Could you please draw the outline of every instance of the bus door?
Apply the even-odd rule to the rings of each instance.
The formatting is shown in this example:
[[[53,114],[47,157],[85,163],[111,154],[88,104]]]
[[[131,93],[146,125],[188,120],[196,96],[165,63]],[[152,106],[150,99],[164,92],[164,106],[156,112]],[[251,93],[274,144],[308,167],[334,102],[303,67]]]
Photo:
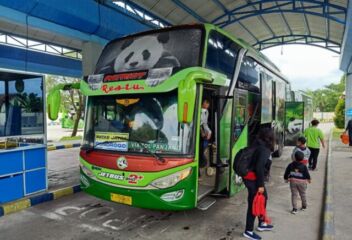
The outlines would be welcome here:
[[[304,128],[304,102],[286,102],[285,105],[285,136],[284,138],[285,142],[285,146],[295,146],[298,137],[303,134]]]
[[[205,86],[203,90],[202,103],[202,109],[205,102],[208,107],[207,112],[208,110],[207,126],[211,131],[211,139],[206,139],[205,133],[208,130],[201,126],[200,132],[199,151],[199,167],[198,196],[198,200],[200,200],[214,191],[216,180],[216,153],[218,129],[217,121],[218,117],[218,100],[216,96],[218,89],[215,89],[208,86]],[[205,121],[204,119],[202,120],[202,112],[200,122]]]
[[[242,180],[234,173],[233,168],[233,164],[234,158],[238,151],[242,148],[246,147],[248,143],[248,99],[249,101],[248,94],[248,90],[235,89],[233,100],[232,118],[231,125],[231,144],[229,164],[228,173],[228,195],[231,196],[241,190],[242,186]]]

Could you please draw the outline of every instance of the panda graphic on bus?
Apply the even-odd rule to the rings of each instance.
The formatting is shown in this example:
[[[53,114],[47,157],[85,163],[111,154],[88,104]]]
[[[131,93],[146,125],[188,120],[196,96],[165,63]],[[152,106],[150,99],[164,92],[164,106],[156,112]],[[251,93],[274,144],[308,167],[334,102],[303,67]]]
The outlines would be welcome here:
[[[134,72],[144,70],[148,70],[148,77],[146,80],[146,84],[151,87],[158,85],[167,79],[172,73],[173,68],[181,66],[180,61],[166,49],[165,45],[169,42],[170,37],[168,32],[162,32],[157,35],[150,35],[133,38],[128,38],[121,42],[118,47],[119,52],[115,58],[114,58],[99,70],[99,74],[103,74]]]

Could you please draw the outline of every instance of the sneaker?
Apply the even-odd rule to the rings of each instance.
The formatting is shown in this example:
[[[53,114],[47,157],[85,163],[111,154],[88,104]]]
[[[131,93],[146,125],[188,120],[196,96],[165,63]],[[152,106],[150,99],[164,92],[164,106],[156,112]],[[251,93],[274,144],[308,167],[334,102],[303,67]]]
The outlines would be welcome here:
[[[308,208],[305,206],[304,206],[300,209],[303,211],[304,211]]]
[[[296,214],[297,213],[297,209],[293,208],[294,209],[290,212],[293,214]]]
[[[261,240],[262,238],[257,234],[255,232],[245,231],[243,234],[243,236],[249,239],[256,240]]]
[[[273,225],[270,225],[266,223],[261,223],[257,228],[257,230],[262,232],[263,231],[270,231],[274,228]]]

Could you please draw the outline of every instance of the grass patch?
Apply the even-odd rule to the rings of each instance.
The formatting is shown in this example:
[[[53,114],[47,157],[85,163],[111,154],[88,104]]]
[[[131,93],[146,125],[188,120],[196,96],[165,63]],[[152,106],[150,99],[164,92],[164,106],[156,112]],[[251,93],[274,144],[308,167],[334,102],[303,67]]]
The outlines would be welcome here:
[[[64,141],[77,140],[81,140],[82,138],[82,136],[74,136],[76,137],[64,136],[66,137],[62,137],[59,141]]]
[[[333,130],[333,139],[340,139],[340,135],[344,132],[344,129],[342,129],[334,127]]]

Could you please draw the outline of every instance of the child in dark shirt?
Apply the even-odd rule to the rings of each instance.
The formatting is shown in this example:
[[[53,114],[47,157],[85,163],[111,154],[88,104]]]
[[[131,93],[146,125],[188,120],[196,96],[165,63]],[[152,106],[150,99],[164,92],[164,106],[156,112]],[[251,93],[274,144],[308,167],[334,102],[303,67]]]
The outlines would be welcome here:
[[[290,182],[290,186],[292,199],[293,210],[291,211],[292,215],[297,213],[297,203],[298,195],[300,195],[302,203],[302,207],[301,210],[305,210],[307,207],[306,192],[307,186],[307,182],[311,183],[311,179],[307,166],[303,163],[304,157],[304,153],[300,151],[297,151],[294,153],[295,161],[289,164],[286,169],[284,176],[284,178],[286,182]]]

